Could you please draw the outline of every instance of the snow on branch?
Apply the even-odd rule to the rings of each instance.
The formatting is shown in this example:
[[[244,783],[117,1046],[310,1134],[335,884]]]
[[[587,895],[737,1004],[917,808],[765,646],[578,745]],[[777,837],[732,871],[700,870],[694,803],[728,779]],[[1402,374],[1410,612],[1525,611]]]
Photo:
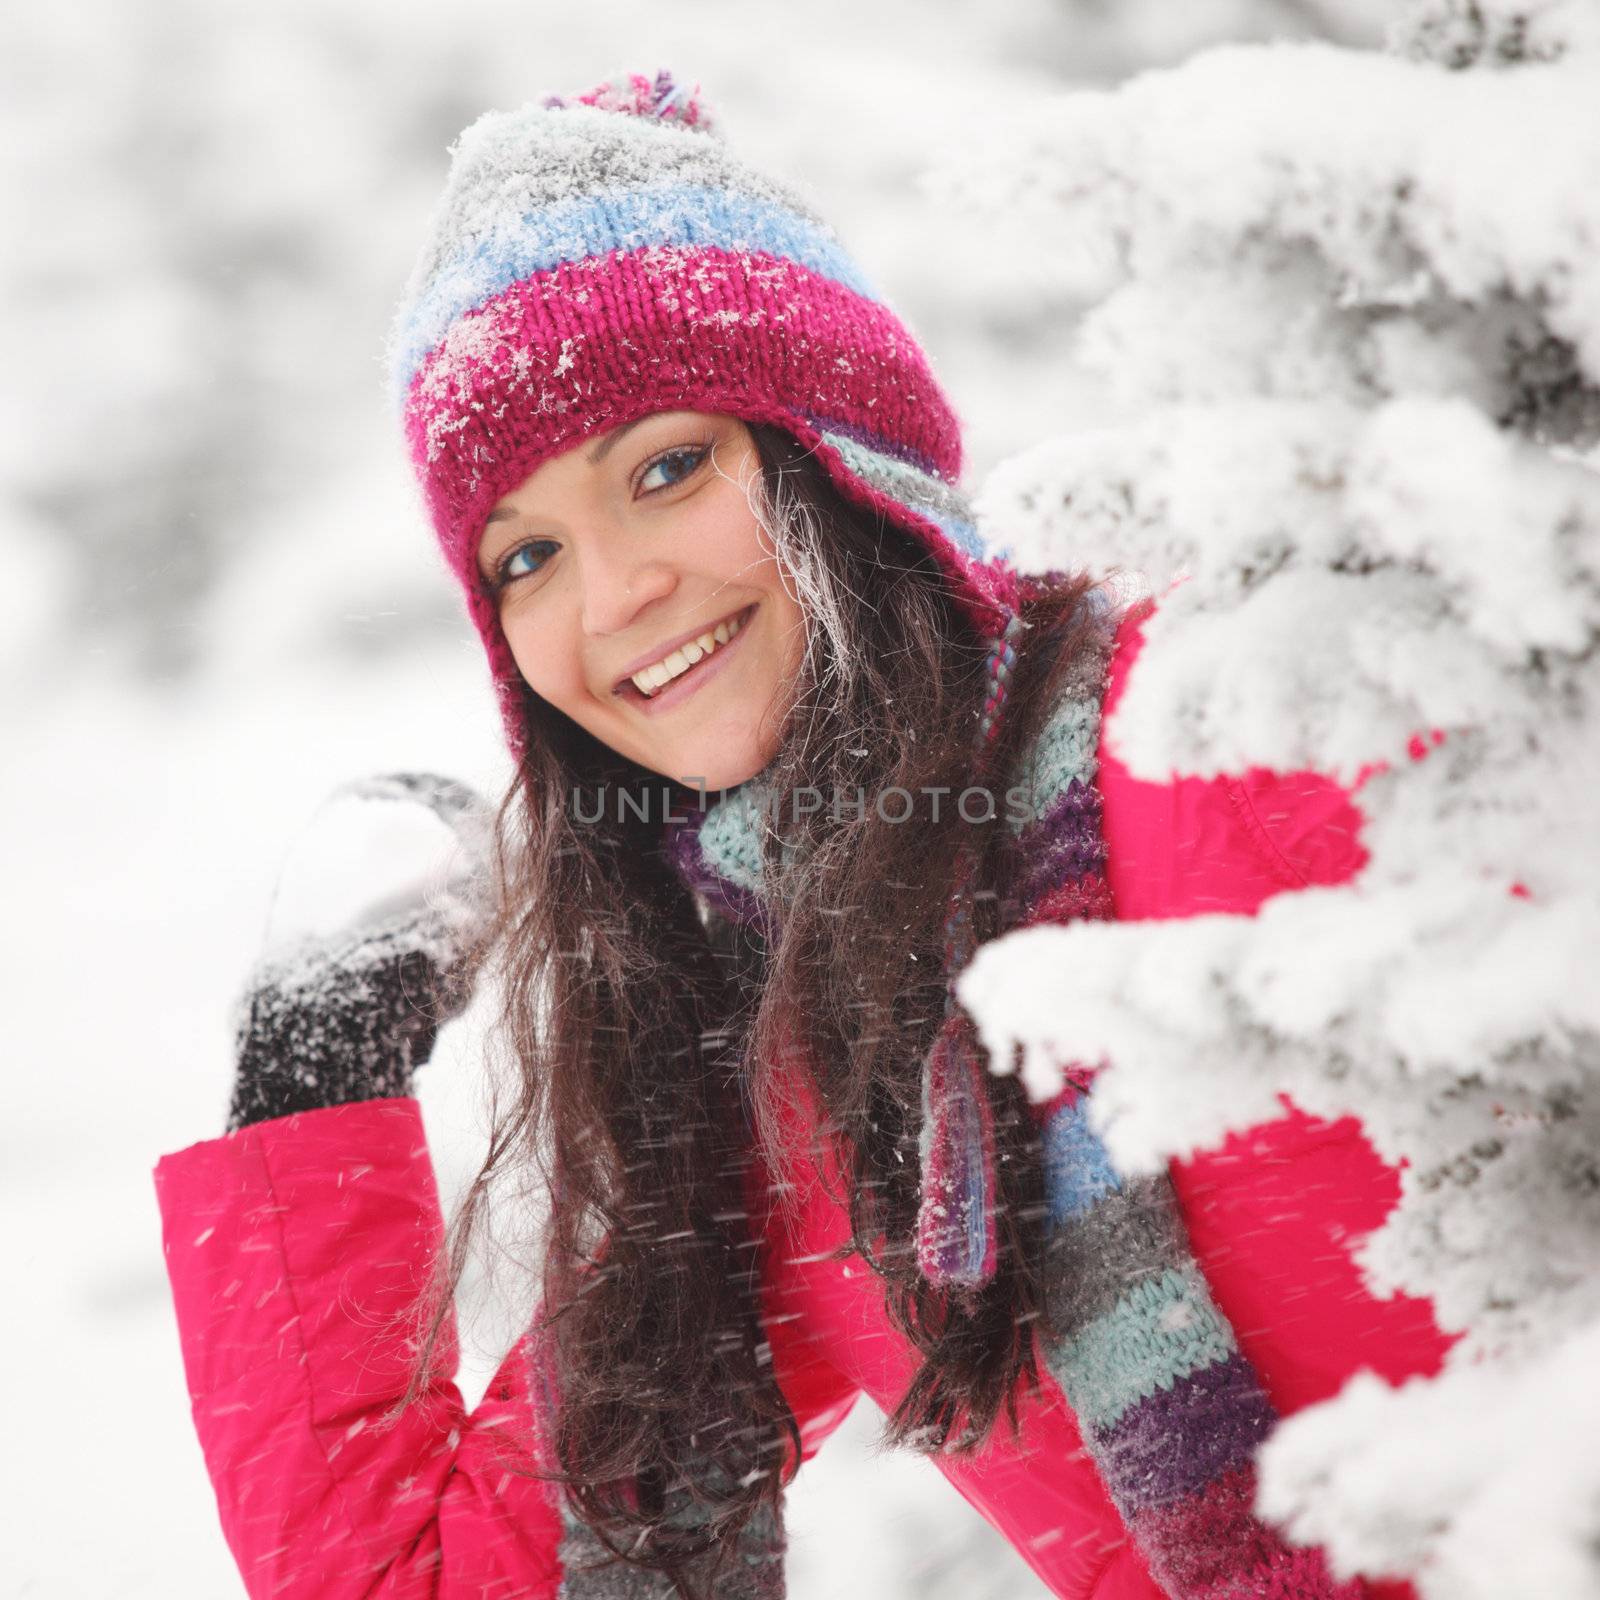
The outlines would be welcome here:
[[[1137,424],[1049,441],[996,467],[978,497],[980,516],[1007,535],[1024,565],[1138,567],[1160,589],[1181,574],[1194,578],[1165,599],[1149,627],[1149,661],[1132,680],[1117,722],[1118,751],[1144,776],[1235,771],[1252,762],[1288,770],[1311,764],[1351,777],[1368,761],[1398,756],[1419,727],[1479,725],[1496,733],[1558,714],[1577,685],[1600,614],[1600,476],[1502,432],[1464,401],[1403,399],[1368,409],[1330,402],[1253,400],[1158,409]],[[1162,652],[1157,641],[1181,635],[1184,649]]]
[[[1262,1511],[1301,1541],[1336,1545],[1357,1567],[1371,1571],[1412,1569],[1419,1549],[1428,1553],[1421,1592],[1454,1600],[1569,1600],[1595,1594],[1594,1515],[1594,1440],[1600,1436],[1600,1395],[1593,1378],[1600,1365],[1600,1319],[1566,1338],[1541,1361],[1516,1368],[1492,1365],[1461,1368],[1445,1381],[1413,1380],[1396,1391],[1371,1373],[1357,1374],[1336,1402],[1303,1412],[1268,1441],[1260,1459],[1263,1471]],[[1370,1506],[1369,1515],[1352,1521],[1350,1507]]]
[[[1594,386],[1600,370],[1600,283],[1584,267],[1600,234],[1600,146],[1585,136],[1600,96],[1600,53],[1576,53],[1548,66],[1489,75],[1316,43],[1212,49],[1171,72],[1142,74],[1117,90],[1067,96],[1018,121],[1012,159],[987,146],[967,164],[950,163],[927,186],[939,200],[975,211],[1050,208],[1058,238],[1077,238],[1083,249],[1059,253],[1064,276],[1085,262],[1117,265],[1110,291],[1098,264],[1073,288],[1106,296],[1084,325],[1083,354],[1131,403],[1263,393],[1371,399],[1402,392],[1467,393],[1494,417],[1513,404],[1584,413],[1595,425]]]

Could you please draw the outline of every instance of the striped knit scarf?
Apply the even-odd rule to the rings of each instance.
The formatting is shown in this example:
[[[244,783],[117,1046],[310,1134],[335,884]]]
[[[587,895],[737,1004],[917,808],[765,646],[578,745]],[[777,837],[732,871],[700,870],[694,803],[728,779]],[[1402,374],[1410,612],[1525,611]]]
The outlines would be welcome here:
[[[1045,1277],[1051,1334],[1041,1342],[1044,1364],[1061,1386],[1114,1503],[1158,1584],[1182,1600],[1356,1600],[1367,1592],[1359,1580],[1336,1585],[1318,1548],[1292,1548],[1252,1515],[1255,1451],[1274,1426],[1276,1414],[1193,1255],[1170,1178],[1122,1176],[1085,1115],[1093,1073],[1077,1069],[1063,1094],[1040,1110],[1049,1216]],[[1095,777],[1101,706],[1115,621],[1101,596],[1090,597],[1099,625],[1014,783],[1025,786],[1031,802],[1021,817],[1006,816],[1009,890],[1001,900],[1003,929],[1113,917]],[[982,1283],[993,1259],[993,1172],[987,1093],[967,1065],[979,1044],[953,997],[925,1071],[920,1266],[933,1282]],[[759,776],[667,825],[665,847],[682,880],[722,917],[770,924],[761,870],[764,821],[775,799]],[[971,953],[970,933],[952,919],[950,985]],[[1002,694],[1013,637],[996,641]]]

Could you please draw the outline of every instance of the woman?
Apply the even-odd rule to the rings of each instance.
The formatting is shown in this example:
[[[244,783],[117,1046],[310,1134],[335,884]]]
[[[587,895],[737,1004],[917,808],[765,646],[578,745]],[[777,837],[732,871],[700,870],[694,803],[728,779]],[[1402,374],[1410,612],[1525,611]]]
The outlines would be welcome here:
[[[918,346],[803,202],[732,157],[697,99],[660,74],[482,119],[465,133],[392,339],[397,397],[431,516],[486,647],[517,773],[497,819],[495,915],[402,904],[257,973],[242,1011],[230,1133],[165,1159],[156,1173],[195,1415],[231,1544],[253,1595],[780,1594],[783,1486],[864,1390],[1013,1541],[1054,1594],[1080,1597],[1405,1595],[1406,1586],[1334,1580],[1320,1551],[1291,1548],[1251,1515],[1254,1449],[1279,1415],[1328,1396],[1361,1365],[1397,1378],[1435,1369],[1446,1345],[1424,1304],[1370,1299],[1348,1257],[1398,1194],[1356,1126],[1287,1113],[1151,1180],[1118,1175],[1083,1114],[1090,1072],[1041,1109],[987,1064],[952,984],[979,942],[1033,922],[1253,910],[1273,892],[1349,877],[1362,862],[1350,797],[1312,774],[1156,785],[1134,781],[1101,735],[1139,651],[1139,623],[1081,577],[1027,578],[981,552],[959,495],[960,430]],[[470,1417],[456,1395],[449,1296],[491,1177],[533,1163],[550,1179],[541,1314]],[[411,1076],[492,956],[518,1085],[446,1252]],[[449,783],[416,780],[409,789],[452,818],[471,809]]]

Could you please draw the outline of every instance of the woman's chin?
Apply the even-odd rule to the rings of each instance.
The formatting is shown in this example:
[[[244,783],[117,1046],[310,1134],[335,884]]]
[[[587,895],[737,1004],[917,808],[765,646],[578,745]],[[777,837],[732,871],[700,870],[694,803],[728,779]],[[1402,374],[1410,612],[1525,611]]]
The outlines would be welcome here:
[[[668,776],[688,787],[711,793],[734,788],[760,772],[768,761],[753,754],[741,759],[731,759],[725,750],[698,760],[687,758],[677,764]]]
[[[764,770],[774,759],[781,745],[781,730],[775,729],[770,714],[763,719],[758,710],[742,707],[707,718],[700,726],[673,730],[665,726],[642,735],[633,727],[626,739],[614,737],[606,742],[646,769],[686,787],[714,793],[736,787]]]
[[[747,728],[740,739],[697,739],[685,741],[674,749],[657,752],[644,763],[652,770],[686,787],[713,794],[736,787],[762,771],[770,762],[774,753],[766,751],[753,740]]]

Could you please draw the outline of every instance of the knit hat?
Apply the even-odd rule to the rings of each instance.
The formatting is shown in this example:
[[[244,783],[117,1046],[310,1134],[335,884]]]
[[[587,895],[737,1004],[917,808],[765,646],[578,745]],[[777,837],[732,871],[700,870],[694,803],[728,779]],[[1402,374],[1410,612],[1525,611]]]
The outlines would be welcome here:
[[[486,648],[513,754],[526,748],[521,679],[476,571],[476,548],[491,507],[545,462],[590,436],[662,409],[715,411],[781,427],[810,449],[843,495],[908,531],[934,555],[966,613],[983,635],[1001,635],[1015,603],[1015,577],[1003,561],[987,562],[958,482],[963,459],[958,420],[916,341],[802,196],[745,165],[728,149],[704,100],[666,73],[624,76],[577,97],[556,96],[477,119],[451,146],[452,168],[389,335],[391,391],[432,523]]]
[[[1018,576],[1002,557],[987,560],[959,483],[963,457],[958,420],[915,339],[801,194],[744,165],[727,147],[704,100],[665,72],[621,77],[577,97],[556,96],[476,120],[453,144],[450,175],[392,328],[388,352],[393,396],[432,522],[486,647],[509,741],[519,758],[527,745],[523,684],[475,565],[487,513],[541,464],[590,436],[664,409],[715,411],[785,429],[816,457],[842,495],[906,531],[933,555],[958,604],[990,646],[988,703],[976,734],[979,758],[994,736],[1014,655]],[[931,1281],[971,1286],[994,1272],[994,1172],[981,1058],[951,990],[946,1025],[925,1066],[921,1261]],[[959,866],[945,934],[951,982],[972,951],[967,903],[976,860],[970,848]]]

